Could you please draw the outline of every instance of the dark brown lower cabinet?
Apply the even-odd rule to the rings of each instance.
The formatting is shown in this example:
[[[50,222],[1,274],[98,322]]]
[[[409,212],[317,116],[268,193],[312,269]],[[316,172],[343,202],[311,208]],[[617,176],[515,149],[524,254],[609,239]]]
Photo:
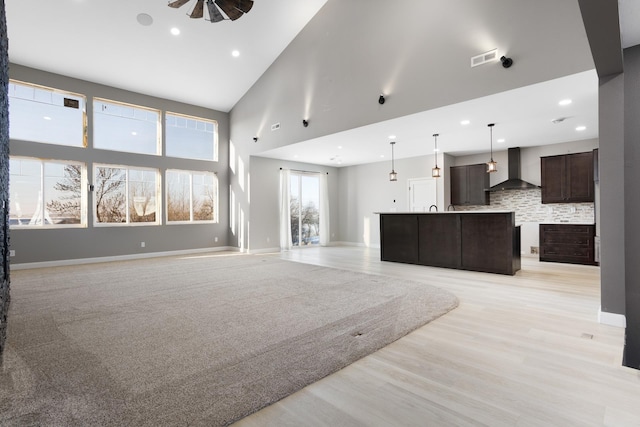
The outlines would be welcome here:
[[[465,269],[484,272],[496,272],[506,274],[513,274],[521,268],[520,245],[520,228],[511,233],[505,231],[513,229],[513,219],[505,215],[466,214],[460,217],[461,227],[461,261]]]
[[[417,263],[419,258],[418,243],[418,217],[414,214],[399,214],[395,215],[382,215],[380,219],[381,235],[381,255],[383,260],[411,263]]]
[[[419,233],[419,263],[423,265],[450,268],[461,268],[460,257],[460,231],[458,217],[457,215],[446,214],[442,215],[418,215]]]
[[[540,261],[592,265],[596,265],[594,254],[595,225],[591,224],[540,224],[539,229],[540,237]]]
[[[513,275],[520,269],[520,227],[515,227],[515,214],[511,212],[459,213],[380,213],[381,260],[400,262],[432,266]]]

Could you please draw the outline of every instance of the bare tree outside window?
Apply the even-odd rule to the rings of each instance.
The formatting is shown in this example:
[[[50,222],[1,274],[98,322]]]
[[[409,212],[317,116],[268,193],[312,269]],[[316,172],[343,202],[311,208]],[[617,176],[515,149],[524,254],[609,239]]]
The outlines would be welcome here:
[[[55,219],[54,223],[63,224],[80,224],[82,216],[82,196],[81,192],[83,175],[83,166],[79,164],[55,165],[63,169],[62,177],[50,176],[47,172],[49,165],[45,164],[45,181],[52,181],[53,185],[50,192],[49,186],[45,186],[46,208],[49,215]]]
[[[167,189],[167,213],[168,221],[189,221],[190,219],[191,190],[190,189],[189,174],[184,172],[174,171],[166,171]]]
[[[156,177],[154,172],[137,170],[129,170],[129,208],[130,222],[156,222]]]
[[[174,170],[170,170],[166,172],[167,192],[167,217],[169,222],[210,221],[216,221],[217,203],[217,179],[214,173],[206,172],[197,172]]]
[[[98,223],[119,223],[126,222],[126,197],[125,190],[126,170],[120,168],[96,167],[95,188],[96,218]]]
[[[214,220],[215,210],[215,202],[217,198],[213,180],[213,176],[201,175],[194,175],[194,220],[199,221],[207,220],[209,221]]]

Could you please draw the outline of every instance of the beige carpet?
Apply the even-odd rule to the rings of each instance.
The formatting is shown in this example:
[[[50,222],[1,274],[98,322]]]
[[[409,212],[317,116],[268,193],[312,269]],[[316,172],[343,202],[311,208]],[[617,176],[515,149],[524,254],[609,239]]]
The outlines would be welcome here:
[[[7,344],[0,376],[0,425],[133,425],[137,426],[180,425],[224,426],[276,401],[382,347],[457,306],[455,295],[421,283],[285,261],[270,255],[217,255],[177,257],[17,271],[12,272],[12,293]]]

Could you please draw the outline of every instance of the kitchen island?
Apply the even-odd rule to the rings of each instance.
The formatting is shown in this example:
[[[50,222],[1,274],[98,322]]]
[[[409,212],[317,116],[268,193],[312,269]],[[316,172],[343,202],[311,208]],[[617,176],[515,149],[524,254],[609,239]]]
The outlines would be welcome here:
[[[426,213],[410,212],[405,213],[387,212],[377,212],[380,216],[380,234],[381,260],[492,273],[513,275],[521,268],[520,247],[520,227],[515,225],[515,212],[460,212]]]

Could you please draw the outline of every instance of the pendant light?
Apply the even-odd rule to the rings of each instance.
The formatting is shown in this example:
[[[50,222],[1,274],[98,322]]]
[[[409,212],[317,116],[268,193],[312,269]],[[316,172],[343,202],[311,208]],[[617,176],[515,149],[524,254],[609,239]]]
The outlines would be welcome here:
[[[487,164],[487,173],[490,173],[497,172],[497,162],[493,161],[492,144],[493,139],[492,135],[492,131],[494,125],[496,125],[492,123],[487,125],[489,127],[490,131],[490,160]]]
[[[438,151],[437,144],[437,138],[440,134],[433,134],[434,140],[434,148],[435,166],[432,170],[432,176],[433,178],[437,178],[441,177],[441,169],[438,167],[437,162]]]
[[[397,173],[395,172],[394,165],[394,148],[395,142],[393,141],[391,142],[390,142],[392,150],[392,170],[389,175],[389,180],[392,181],[397,181]]]

